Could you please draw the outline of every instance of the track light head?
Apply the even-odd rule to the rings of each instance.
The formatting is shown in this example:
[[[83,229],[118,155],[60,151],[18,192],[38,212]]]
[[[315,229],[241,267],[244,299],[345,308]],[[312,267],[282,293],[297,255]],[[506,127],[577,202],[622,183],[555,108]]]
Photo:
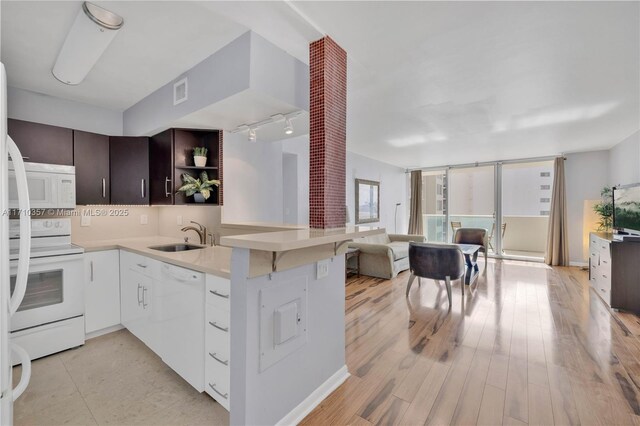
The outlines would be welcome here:
[[[253,127],[250,127],[248,133],[248,140],[251,142],[255,142],[257,138],[256,131],[257,130]]]
[[[284,130],[285,134],[290,135],[293,133],[293,126],[291,121],[290,118],[285,118],[285,125]]]

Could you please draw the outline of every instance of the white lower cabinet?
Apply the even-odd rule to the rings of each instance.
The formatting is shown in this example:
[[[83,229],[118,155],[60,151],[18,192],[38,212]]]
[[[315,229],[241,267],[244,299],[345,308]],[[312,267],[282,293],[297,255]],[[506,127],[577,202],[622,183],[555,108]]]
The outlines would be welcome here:
[[[205,341],[205,391],[229,411],[230,395],[230,295],[230,280],[211,275],[206,275],[206,308]]]
[[[120,293],[119,264],[119,250],[107,250],[103,251],[85,253],[85,285],[84,289],[85,299],[85,333],[91,333],[121,324],[120,311]]]
[[[158,354],[160,347],[160,330],[158,318],[153,312],[154,302],[154,282],[157,278],[160,262],[132,253],[122,251],[120,256],[121,318],[122,325]]]

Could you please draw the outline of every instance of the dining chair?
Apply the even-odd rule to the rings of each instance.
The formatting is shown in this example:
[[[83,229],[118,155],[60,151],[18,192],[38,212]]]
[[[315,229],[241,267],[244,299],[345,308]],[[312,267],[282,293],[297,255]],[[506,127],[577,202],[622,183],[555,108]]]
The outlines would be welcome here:
[[[488,236],[488,246],[491,250],[495,251],[494,246],[493,248],[492,242],[495,231],[495,222],[493,222],[491,232]],[[507,223],[503,223],[501,226],[501,237],[504,242],[505,231],[506,232]]]
[[[406,293],[406,297],[408,297],[411,286],[416,277],[437,280],[444,280],[445,282],[449,304],[449,310],[452,306],[451,281],[461,278],[465,273],[464,257],[460,248],[454,244],[443,244],[423,243],[409,242],[409,254],[410,276],[407,284]],[[461,282],[461,286],[466,285]],[[464,287],[462,290],[464,295]]]
[[[452,231],[452,240],[453,242],[453,237],[458,229],[462,227],[462,226],[460,221],[451,221],[450,223]]]
[[[482,246],[478,251],[483,252],[485,261],[485,269],[487,265],[488,251],[488,243],[487,230],[483,228],[460,228],[455,232],[453,243],[456,244],[472,244]]]

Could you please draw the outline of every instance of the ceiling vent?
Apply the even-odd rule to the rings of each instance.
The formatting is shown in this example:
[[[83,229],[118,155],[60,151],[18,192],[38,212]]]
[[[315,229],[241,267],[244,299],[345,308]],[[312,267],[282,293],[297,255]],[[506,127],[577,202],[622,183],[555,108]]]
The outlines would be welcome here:
[[[188,98],[188,83],[187,78],[183,78],[174,84],[173,97],[173,106],[177,105],[187,100]]]

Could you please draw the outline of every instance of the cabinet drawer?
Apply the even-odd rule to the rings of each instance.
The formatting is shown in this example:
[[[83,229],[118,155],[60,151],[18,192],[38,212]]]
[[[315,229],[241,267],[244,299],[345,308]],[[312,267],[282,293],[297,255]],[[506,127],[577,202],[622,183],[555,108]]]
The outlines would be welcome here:
[[[598,293],[598,294],[609,307],[611,305],[610,288],[609,290],[605,288],[599,288],[601,289],[597,289]]]
[[[206,392],[228,410],[230,397],[229,393],[230,385],[230,371],[228,366],[225,366],[213,359],[208,357],[205,363],[205,376],[206,380],[205,387]]]
[[[159,278],[160,274],[160,264],[162,263],[153,259],[134,253],[123,251],[121,254],[121,267],[130,269],[131,270],[153,278]]]
[[[228,359],[229,349],[229,341],[230,319],[229,312],[225,310],[219,309],[211,306],[207,306],[206,323],[206,332],[207,350],[223,351]]]
[[[214,307],[229,311],[230,307],[229,298],[230,300],[230,280],[207,274],[206,279],[206,298],[207,304],[211,305]]]

